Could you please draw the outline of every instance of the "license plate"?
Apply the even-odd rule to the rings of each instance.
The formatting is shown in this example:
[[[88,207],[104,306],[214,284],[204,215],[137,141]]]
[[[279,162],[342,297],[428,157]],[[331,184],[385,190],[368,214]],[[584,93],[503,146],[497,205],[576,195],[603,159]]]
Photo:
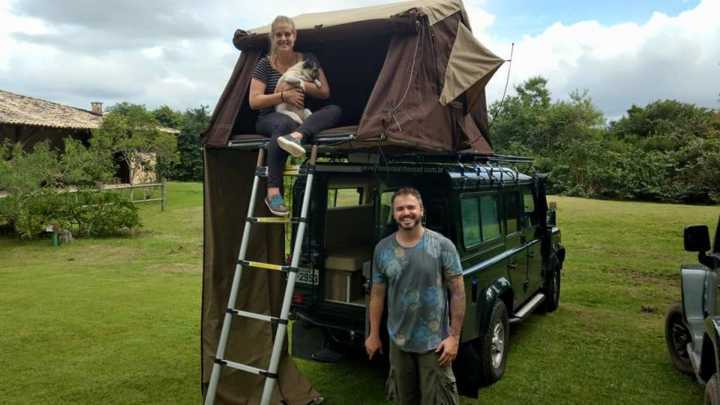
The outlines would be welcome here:
[[[319,285],[319,269],[299,269],[297,275],[296,282],[299,283],[311,285]]]

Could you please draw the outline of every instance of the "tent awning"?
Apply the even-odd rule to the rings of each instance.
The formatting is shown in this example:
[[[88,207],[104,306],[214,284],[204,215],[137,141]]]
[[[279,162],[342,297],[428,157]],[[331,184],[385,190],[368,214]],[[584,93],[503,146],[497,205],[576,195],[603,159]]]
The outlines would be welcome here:
[[[460,21],[446,71],[444,85],[439,100],[442,105],[446,105],[456,99],[458,96],[476,86],[484,87],[489,79],[505,61],[494,54],[481,44],[473,35],[469,29]],[[469,91],[467,101],[470,106],[474,105],[479,92],[475,91]]]

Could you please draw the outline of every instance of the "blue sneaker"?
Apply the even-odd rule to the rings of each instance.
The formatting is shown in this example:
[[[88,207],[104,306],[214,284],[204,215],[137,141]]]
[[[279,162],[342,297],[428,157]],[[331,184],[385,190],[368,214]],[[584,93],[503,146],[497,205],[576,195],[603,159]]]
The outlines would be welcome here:
[[[268,199],[267,196],[264,200],[271,213],[277,216],[286,216],[290,213],[285,203],[283,198],[281,194],[277,194]]]

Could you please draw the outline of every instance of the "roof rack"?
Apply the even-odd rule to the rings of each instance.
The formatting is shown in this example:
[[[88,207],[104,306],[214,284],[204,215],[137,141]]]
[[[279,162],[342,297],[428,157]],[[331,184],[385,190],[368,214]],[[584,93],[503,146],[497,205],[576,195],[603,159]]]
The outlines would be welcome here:
[[[440,153],[434,152],[398,154],[384,156],[389,163],[443,163],[466,164],[525,164],[533,164],[533,158],[519,156],[477,153],[470,151],[463,151],[459,152],[446,152]]]
[[[443,163],[457,165],[475,165],[482,164],[500,166],[498,165],[533,164],[533,158],[519,156],[491,154],[481,154],[469,150],[453,152],[389,153],[380,149],[377,144],[362,142],[365,146],[358,149],[335,149],[336,146],[358,141],[355,132],[335,132],[327,134],[320,134],[315,137],[315,142],[319,147],[319,153],[333,159],[348,159],[351,163],[398,164],[410,163],[415,164],[432,164]],[[231,138],[227,146],[234,149],[251,150],[266,147],[270,139],[260,135],[241,135]]]

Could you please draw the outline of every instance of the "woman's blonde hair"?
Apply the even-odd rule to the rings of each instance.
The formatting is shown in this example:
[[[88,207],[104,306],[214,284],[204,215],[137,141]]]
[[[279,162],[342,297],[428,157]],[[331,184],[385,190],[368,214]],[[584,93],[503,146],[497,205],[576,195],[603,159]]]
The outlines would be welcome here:
[[[270,50],[269,55],[274,58],[276,49],[274,38],[275,33],[278,25],[282,24],[286,24],[290,26],[293,32],[295,32],[295,24],[293,20],[289,17],[281,15],[278,15],[273,21],[271,25],[271,31],[269,36],[270,46]]]

